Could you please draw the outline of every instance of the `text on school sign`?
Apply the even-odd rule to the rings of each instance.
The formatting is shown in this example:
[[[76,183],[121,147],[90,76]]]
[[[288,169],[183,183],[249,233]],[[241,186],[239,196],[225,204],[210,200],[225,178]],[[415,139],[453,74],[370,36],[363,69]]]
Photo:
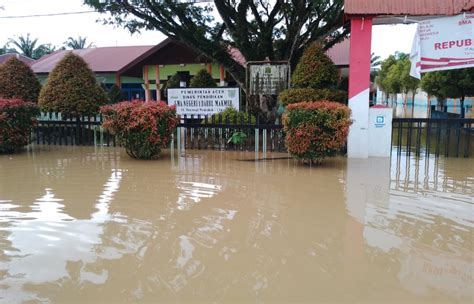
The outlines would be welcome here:
[[[460,15],[427,20],[422,21],[418,24],[411,50],[410,58],[412,65],[410,73],[413,77],[420,78],[422,73],[436,71],[474,67],[474,13],[465,13]]]
[[[210,115],[224,111],[227,107],[232,107],[239,111],[240,92],[238,88],[175,88],[171,89],[168,89],[168,105],[176,105],[176,110],[178,115]]]

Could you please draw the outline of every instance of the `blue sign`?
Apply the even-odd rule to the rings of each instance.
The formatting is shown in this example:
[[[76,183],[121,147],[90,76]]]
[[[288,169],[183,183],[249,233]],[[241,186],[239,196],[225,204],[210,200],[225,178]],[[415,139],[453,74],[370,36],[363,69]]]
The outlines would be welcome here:
[[[375,126],[377,128],[381,128],[385,126],[385,116],[381,115],[377,116],[376,115]]]

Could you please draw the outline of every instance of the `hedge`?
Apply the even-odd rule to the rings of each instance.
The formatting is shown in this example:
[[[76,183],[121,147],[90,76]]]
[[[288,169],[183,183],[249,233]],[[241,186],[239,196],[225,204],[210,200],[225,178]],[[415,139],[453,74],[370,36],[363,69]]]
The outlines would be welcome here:
[[[49,76],[46,83],[42,89],[39,98],[39,104],[42,111],[47,112],[59,112],[68,115],[90,115],[95,114],[99,111],[99,107],[107,102],[107,97],[105,92],[97,82],[95,75],[82,58],[70,52],[55,66]]]
[[[19,150],[29,143],[29,140],[32,129],[35,125],[37,123],[36,116],[39,115],[39,110],[37,105],[31,102],[25,102],[19,99],[0,99],[0,153],[12,153]]]
[[[330,88],[335,88],[339,78],[339,73],[337,68],[329,57],[325,53],[324,49],[319,45],[314,43],[307,47],[297,65],[295,70],[291,78],[292,87],[301,88],[311,88],[315,89]]]
[[[244,112],[238,111],[235,108],[229,107],[222,112],[214,114],[208,117],[207,124],[211,124],[214,119],[214,123],[233,124],[241,124],[243,121],[243,124],[256,124],[256,119],[254,115],[248,114]],[[207,122],[204,120],[201,121],[204,125]]]
[[[166,148],[170,142],[173,133],[178,123],[174,106],[170,107],[163,102],[124,101],[113,105],[102,106],[101,112],[104,116],[103,128],[116,135],[119,142],[125,147],[127,154],[133,158],[140,159],[153,159],[158,157],[162,148]]]
[[[203,69],[202,69],[194,76],[193,76],[190,82],[190,87],[193,88],[213,88],[217,87],[215,80],[212,77],[207,70]]]
[[[348,96],[347,92],[338,90],[324,89],[302,88],[290,88],[280,93],[279,97],[282,104],[286,106],[286,105],[305,101],[309,101],[330,100],[335,101],[346,104]]]
[[[10,99],[12,98],[19,99],[24,101],[37,103],[39,94],[41,89],[41,85],[33,72],[29,66],[16,58],[14,57],[8,60],[4,63],[0,65],[0,98]]]
[[[311,162],[319,163],[326,157],[333,154],[342,148],[345,144],[348,134],[350,126],[352,122],[350,118],[351,110],[346,106],[337,102],[325,101],[318,102],[304,102],[288,105],[283,117],[284,130],[286,134],[285,141],[289,153],[296,158]]]

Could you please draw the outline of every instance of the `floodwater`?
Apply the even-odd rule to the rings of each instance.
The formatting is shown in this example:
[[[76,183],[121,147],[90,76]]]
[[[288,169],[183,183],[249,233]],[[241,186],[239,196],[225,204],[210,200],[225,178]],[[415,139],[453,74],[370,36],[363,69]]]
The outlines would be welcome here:
[[[415,104],[411,103],[411,101],[407,102],[403,102],[403,100],[401,100],[395,104],[392,104],[392,108],[394,109],[394,117],[401,118],[430,118],[431,114],[430,108],[427,102],[422,100],[415,100]],[[453,114],[460,114],[461,110],[460,102],[457,100],[450,100],[447,104],[447,112]],[[474,118],[474,114],[472,106],[472,97],[471,100],[466,100],[465,113],[465,118]],[[435,101],[433,104],[431,105],[436,105]]]
[[[392,159],[351,160],[344,158],[332,158],[320,167],[309,167],[289,159],[272,159],[286,154],[266,154],[267,160],[255,162],[255,153],[188,151],[180,155],[167,152],[158,161],[138,161],[130,159],[120,148],[37,147],[22,154],[0,157],[0,303],[177,303],[192,302],[221,303],[339,303],[343,302],[382,303],[472,303],[474,295],[473,264],[473,216],[474,162],[464,159]]]

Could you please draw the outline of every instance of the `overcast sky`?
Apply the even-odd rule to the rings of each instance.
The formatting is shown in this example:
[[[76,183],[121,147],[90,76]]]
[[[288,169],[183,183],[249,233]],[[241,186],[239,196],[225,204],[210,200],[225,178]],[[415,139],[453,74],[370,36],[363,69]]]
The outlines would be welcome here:
[[[60,47],[68,37],[87,36],[89,42],[94,42],[96,46],[135,45],[152,45],[158,43],[166,37],[157,31],[145,31],[140,34],[131,35],[128,31],[108,25],[103,25],[95,21],[100,18],[100,14],[94,13],[61,16],[5,19],[1,17],[38,14],[91,11],[89,7],[81,5],[83,0],[0,0],[0,19],[0,46],[4,45],[9,38],[24,34],[30,33],[32,37],[38,38],[40,43],[51,43]],[[384,58],[396,51],[409,52],[415,29],[414,25],[385,25],[373,27],[372,51]]]

